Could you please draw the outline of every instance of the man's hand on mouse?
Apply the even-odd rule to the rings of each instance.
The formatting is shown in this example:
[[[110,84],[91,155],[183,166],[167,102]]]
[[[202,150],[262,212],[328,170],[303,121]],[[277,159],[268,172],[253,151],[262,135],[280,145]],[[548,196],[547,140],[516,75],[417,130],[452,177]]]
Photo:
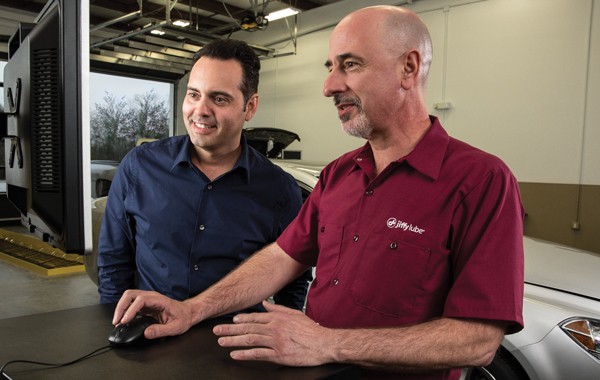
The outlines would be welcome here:
[[[160,324],[154,324],[146,328],[144,335],[147,339],[153,339],[162,337],[179,335],[185,333],[193,324],[191,307],[185,303],[174,300],[155,292],[136,290],[127,290],[120,299],[115,309],[112,323],[114,325],[127,323],[133,319],[137,313],[146,314],[150,314],[159,320]]]
[[[218,344],[224,347],[241,347],[246,349],[232,351],[230,355],[234,360],[262,360],[290,366],[314,366],[335,361],[329,352],[327,343],[331,330],[323,327],[312,320],[300,311],[269,303],[265,301],[262,305],[267,309],[266,313],[239,314],[234,317],[234,324],[217,325],[212,330],[219,337]]]

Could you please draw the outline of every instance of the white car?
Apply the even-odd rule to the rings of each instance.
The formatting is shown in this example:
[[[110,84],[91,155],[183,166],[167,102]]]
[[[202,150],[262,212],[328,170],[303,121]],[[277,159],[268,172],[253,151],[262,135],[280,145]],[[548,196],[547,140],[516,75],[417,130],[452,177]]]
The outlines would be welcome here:
[[[578,379],[600,379],[600,255],[527,237],[524,238],[525,260],[524,316],[525,328],[519,333],[506,336],[494,361],[490,366],[473,370],[470,379],[516,379],[547,380]]]
[[[524,317],[525,327],[521,332],[505,336],[493,362],[489,366],[464,370],[462,378],[466,380],[492,379],[501,380],[531,380],[600,379],[600,255],[524,236],[525,260]],[[304,200],[314,188],[323,165],[310,165],[306,163],[273,159],[274,163],[293,176],[301,189]],[[86,257],[86,271],[97,284],[96,247],[100,225],[106,202],[106,196],[94,200],[93,217],[94,250],[92,255]]]

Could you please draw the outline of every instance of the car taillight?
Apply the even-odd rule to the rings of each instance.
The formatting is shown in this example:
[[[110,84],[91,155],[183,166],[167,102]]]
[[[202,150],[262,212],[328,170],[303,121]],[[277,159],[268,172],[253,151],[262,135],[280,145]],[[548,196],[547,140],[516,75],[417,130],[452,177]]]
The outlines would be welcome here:
[[[595,319],[583,318],[572,318],[565,321],[560,324],[561,329],[570,337],[589,353],[598,359],[600,359],[600,321]]]

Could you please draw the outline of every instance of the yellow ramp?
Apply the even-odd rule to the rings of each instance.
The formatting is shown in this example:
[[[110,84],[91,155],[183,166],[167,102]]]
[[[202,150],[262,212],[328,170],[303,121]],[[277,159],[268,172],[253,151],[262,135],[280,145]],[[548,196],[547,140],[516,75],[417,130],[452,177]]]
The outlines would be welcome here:
[[[68,254],[40,240],[35,237],[0,229],[0,259],[7,262],[42,275],[49,276],[60,275],[85,272],[85,267],[83,263],[83,257],[76,254]]]

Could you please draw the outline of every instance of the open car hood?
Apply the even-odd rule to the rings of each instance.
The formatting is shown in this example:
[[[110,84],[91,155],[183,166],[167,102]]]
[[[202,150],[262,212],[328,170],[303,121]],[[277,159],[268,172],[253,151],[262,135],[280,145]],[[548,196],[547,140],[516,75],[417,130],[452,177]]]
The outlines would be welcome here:
[[[274,128],[245,128],[243,132],[248,144],[269,158],[277,158],[286,147],[294,141],[300,141],[300,137],[295,133],[286,130]]]

